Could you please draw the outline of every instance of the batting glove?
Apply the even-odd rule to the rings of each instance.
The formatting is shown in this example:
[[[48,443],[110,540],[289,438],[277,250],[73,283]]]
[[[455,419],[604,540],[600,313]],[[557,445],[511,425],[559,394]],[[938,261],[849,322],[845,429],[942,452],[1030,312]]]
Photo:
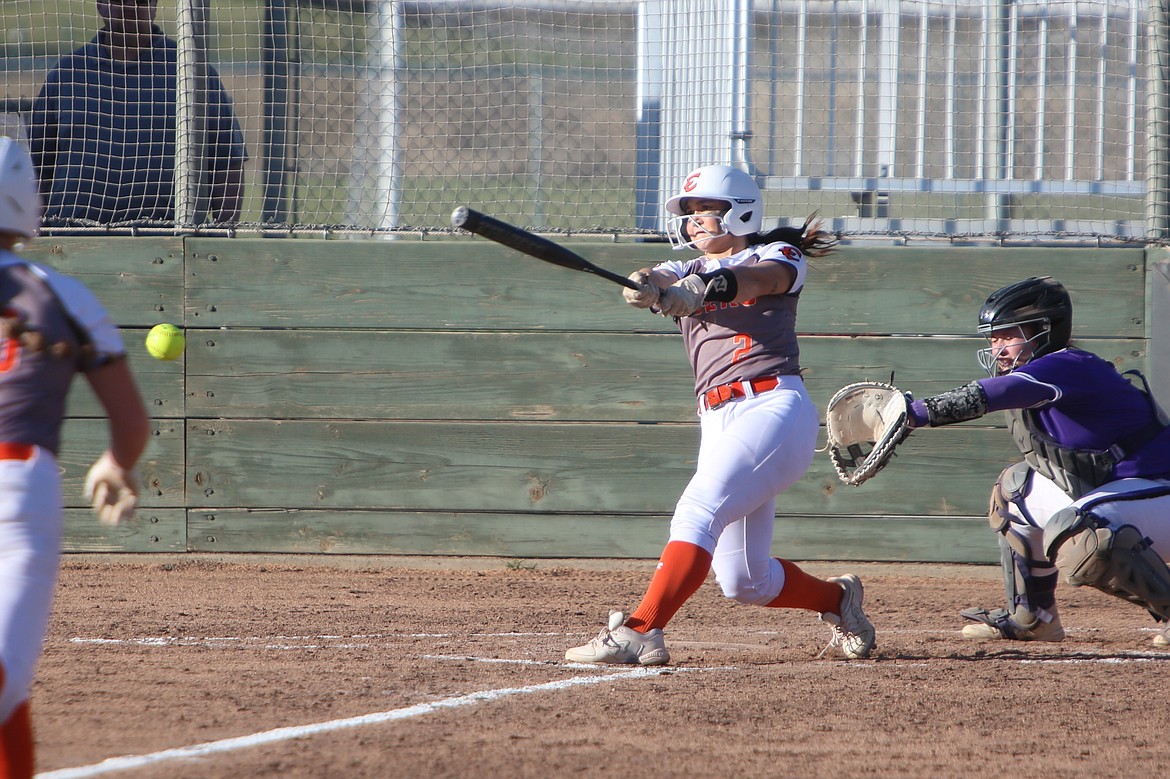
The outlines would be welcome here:
[[[103,525],[112,526],[117,525],[133,517],[138,501],[138,481],[134,472],[117,464],[111,452],[107,450],[91,467],[87,474],[85,485],[85,495]]]
[[[623,297],[628,304],[641,308],[650,308],[658,302],[661,291],[658,286],[650,282],[650,274],[645,271],[637,271],[628,277],[638,285],[638,290],[623,288]]]
[[[691,315],[703,309],[707,283],[696,274],[691,274],[676,282],[662,291],[658,301],[658,306],[663,316],[680,317]]]

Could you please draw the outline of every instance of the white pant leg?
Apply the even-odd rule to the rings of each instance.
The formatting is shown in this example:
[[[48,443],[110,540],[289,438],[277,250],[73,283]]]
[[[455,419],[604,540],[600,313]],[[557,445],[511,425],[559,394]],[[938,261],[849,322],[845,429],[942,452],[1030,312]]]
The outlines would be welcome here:
[[[60,479],[55,458],[47,451],[39,449],[29,461],[0,460],[0,661],[4,665],[5,679],[0,695],[0,722],[6,721],[20,704],[27,699],[46,633],[58,572],[62,526]]]
[[[1055,512],[1068,507],[1087,508],[1096,516],[1114,527],[1129,524],[1134,526],[1151,540],[1153,549],[1166,561],[1170,562],[1170,480],[1153,480],[1136,478],[1122,479],[1103,485],[1074,502],[1050,480],[1038,474],[1033,474],[1031,489],[1024,501],[1031,524],[1042,531]],[[1032,542],[1032,535],[1036,535],[1039,544],[1039,534],[1021,532]],[[1010,510],[1014,516],[1023,516],[1014,506]],[[1034,544],[1033,552],[1043,555],[1043,550]],[[1013,522],[1013,530],[1020,527]]]
[[[1022,506],[1015,503],[1008,504],[1008,512],[1012,515],[1011,532],[1026,540],[1029,546],[1031,559],[1038,561],[1046,560],[1043,541],[1043,530],[1053,514],[1073,504],[1069,496],[1052,481],[1036,472],[1032,472],[1027,492],[1022,501]]]
[[[713,568],[725,594],[748,603],[765,603],[775,598],[783,584],[782,568],[770,555],[775,512],[775,497],[805,475],[814,455],[819,419],[818,412],[798,378],[784,386],[752,398],[734,401],[701,416],[702,438],[696,472],[677,504],[671,526],[670,539],[696,544],[714,555]]]
[[[1075,503],[1078,508],[1086,507],[1096,516],[1115,528],[1125,525],[1132,525],[1151,541],[1152,548],[1165,561],[1170,562],[1170,480],[1156,480],[1131,478],[1111,482],[1087,494]]]
[[[775,520],[775,500],[757,508],[745,517],[728,524],[720,535],[713,555],[712,568],[724,596],[743,603],[762,606],[778,596],[784,584],[784,571],[782,565],[770,554]]]

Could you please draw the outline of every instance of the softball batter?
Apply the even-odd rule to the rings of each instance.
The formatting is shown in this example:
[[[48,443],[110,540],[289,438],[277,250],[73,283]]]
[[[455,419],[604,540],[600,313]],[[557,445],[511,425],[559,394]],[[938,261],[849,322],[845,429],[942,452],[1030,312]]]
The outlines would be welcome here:
[[[615,611],[596,639],[566,652],[566,659],[577,662],[663,664],[670,661],[662,630],[687,599],[698,590],[712,567],[724,595],[741,603],[816,611],[833,629],[830,643],[850,658],[866,658],[875,644],[874,629],[862,609],[863,585],[853,574],[822,580],[804,572],[792,562],[770,557],[777,496],[805,475],[814,454],[820,417],[801,380],[795,326],[797,303],[807,274],[805,257],[826,255],[835,245],[834,238],[807,222],[802,229],[780,229],[761,235],[762,195],[752,176],[729,166],[706,166],[689,173],[680,192],[665,205],[671,214],[669,236],[676,249],[698,249],[704,255],[688,261],[670,261],[630,275],[640,288],[622,292],[629,304],[676,318],[694,371],[701,435],[697,470],[676,506],[667,543],[646,594],[632,614]]]
[[[75,372],[83,372],[109,417],[111,445],[87,473],[86,492],[102,522],[113,525],[133,515],[138,489],[131,472],[147,442],[151,425],[126,361],[121,337],[97,299],[79,282],[13,254],[15,245],[34,236],[40,224],[40,201],[29,154],[17,143],[0,137],[0,304],[3,308],[0,335],[0,778],[32,777],[34,762],[28,696],[47,626],[57,574],[62,526],[62,499],[57,456],[67,394]]]
[[[1170,518],[1170,429],[1162,424],[1150,395],[1121,376],[1111,362],[1071,345],[1072,305],[1067,289],[1047,275],[1013,283],[994,292],[980,309],[978,331],[989,340],[979,359],[991,376],[911,404],[912,427],[948,425],[1000,410],[1008,411],[1009,430],[1025,461],[1004,469],[993,490],[989,521],[999,535],[1007,608],[965,610],[962,615],[973,622],[962,630],[967,638],[1060,642],[1065,636],[1054,597],[1061,572],[1073,585],[1088,585],[1144,607],[1161,623],[1170,619]],[[1155,643],[1168,644],[1165,632],[1155,635]]]

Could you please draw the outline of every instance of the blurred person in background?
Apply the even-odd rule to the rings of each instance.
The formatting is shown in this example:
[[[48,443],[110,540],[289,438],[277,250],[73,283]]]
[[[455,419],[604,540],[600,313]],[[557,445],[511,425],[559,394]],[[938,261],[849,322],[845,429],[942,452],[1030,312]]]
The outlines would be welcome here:
[[[108,224],[131,221],[174,221],[175,202],[177,46],[155,23],[159,0],[98,0],[95,6],[105,25],[90,42],[63,57],[49,74],[33,106],[29,130],[31,149],[45,206],[45,225]],[[213,223],[235,223],[240,217],[243,194],[243,165],[247,158],[243,136],[230,99],[213,67],[207,66],[205,164],[209,190],[208,216]]]

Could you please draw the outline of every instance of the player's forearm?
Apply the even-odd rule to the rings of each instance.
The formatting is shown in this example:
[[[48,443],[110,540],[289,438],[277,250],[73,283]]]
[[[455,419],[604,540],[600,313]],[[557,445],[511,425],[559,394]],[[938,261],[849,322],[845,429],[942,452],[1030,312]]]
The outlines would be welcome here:
[[[117,464],[128,469],[135,465],[147,445],[151,428],[151,422],[126,360],[119,359],[85,373],[86,377],[109,419],[110,435],[110,450]]]
[[[913,401],[908,407],[908,420],[912,428],[927,426],[934,427],[947,425],[978,418],[988,413],[987,395],[976,380],[955,389],[933,396]]]
[[[1011,409],[1034,408],[1056,400],[1059,396],[1059,390],[1052,385],[1040,382],[1021,375],[1009,375],[978,380],[934,396],[914,401],[909,408],[911,427],[941,426],[978,418],[988,413]]]
[[[737,267],[733,269],[737,284],[737,291],[734,302],[738,303],[768,295],[784,294],[791,290],[795,277],[795,270],[785,263],[768,262],[752,266]]]

